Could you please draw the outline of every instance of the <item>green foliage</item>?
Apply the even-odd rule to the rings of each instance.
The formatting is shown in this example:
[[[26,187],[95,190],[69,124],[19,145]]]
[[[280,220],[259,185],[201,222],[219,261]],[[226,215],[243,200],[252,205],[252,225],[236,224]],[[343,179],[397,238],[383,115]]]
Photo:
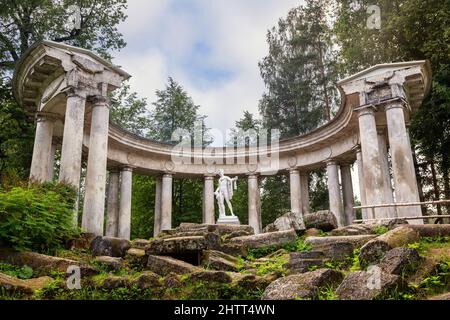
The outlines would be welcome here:
[[[259,276],[263,276],[267,274],[271,274],[274,273],[279,275],[280,276],[285,276],[287,272],[287,270],[285,266],[288,261],[288,256],[284,255],[276,257],[272,257],[266,261],[262,263],[258,263],[256,266],[257,273],[255,273]]]
[[[76,193],[74,189],[66,185],[49,183],[45,184],[34,184],[27,187],[17,187],[5,192],[0,193],[0,239],[18,250],[30,250],[44,252],[52,252],[63,245],[69,239],[76,236],[79,231],[73,224],[73,211]]]
[[[335,288],[332,286],[324,286],[326,287],[322,287],[319,291],[318,300],[339,300],[339,298],[335,292]]]
[[[270,246],[272,247],[252,248],[249,249],[247,259],[252,260],[260,258],[266,256],[279,250],[280,248],[279,246]],[[281,248],[289,252],[303,252],[310,251],[313,247],[309,244],[304,242],[304,239],[298,238],[296,241],[285,244]]]
[[[4,263],[0,263],[0,272],[20,279],[29,279],[33,277],[34,273],[33,269],[31,267],[24,265],[26,266],[18,266]]]
[[[374,229],[375,234],[380,235],[381,235],[389,231],[389,230],[386,226],[378,225],[380,226],[376,226]]]

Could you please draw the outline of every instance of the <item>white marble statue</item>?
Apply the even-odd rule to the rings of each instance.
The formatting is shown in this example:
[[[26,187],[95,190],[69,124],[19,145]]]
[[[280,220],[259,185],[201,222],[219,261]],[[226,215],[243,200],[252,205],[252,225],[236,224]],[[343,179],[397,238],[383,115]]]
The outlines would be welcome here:
[[[237,187],[237,181],[238,177],[231,178],[224,175],[224,170],[220,168],[219,173],[220,177],[219,179],[219,183],[218,187],[214,193],[216,197],[218,203],[219,209],[219,218],[227,216],[224,203],[225,200],[227,204],[233,218],[235,215],[233,212],[231,201],[233,196],[234,189],[235,191]]]

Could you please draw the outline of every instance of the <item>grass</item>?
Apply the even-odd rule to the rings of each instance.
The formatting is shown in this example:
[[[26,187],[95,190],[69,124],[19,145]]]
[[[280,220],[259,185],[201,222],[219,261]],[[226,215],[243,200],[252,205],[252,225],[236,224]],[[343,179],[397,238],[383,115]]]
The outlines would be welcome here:
[[[10,276],[24,280],[32,278],[34,276],[34,272],[32,268],[28,266],[21,266],[21,267],[9,264],[4,263],[0,263],[0,272],[6,274]]]

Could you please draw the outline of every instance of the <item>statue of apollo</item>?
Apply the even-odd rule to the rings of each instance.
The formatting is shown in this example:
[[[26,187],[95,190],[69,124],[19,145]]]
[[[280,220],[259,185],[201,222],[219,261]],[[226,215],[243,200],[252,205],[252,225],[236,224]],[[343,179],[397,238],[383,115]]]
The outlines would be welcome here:
[[[214,193],[216,197],[218,203],[219,209],[219,217],[227,217],[224,202],[225,200],[231,213],[231,216],[235,216],[232,206],[231,201],[233,196],[233,192],[237,187],[237,181],[238,177],[231,178],[224,175],[224,170],[219,168],[219,177],[220,175],[218,187]]]

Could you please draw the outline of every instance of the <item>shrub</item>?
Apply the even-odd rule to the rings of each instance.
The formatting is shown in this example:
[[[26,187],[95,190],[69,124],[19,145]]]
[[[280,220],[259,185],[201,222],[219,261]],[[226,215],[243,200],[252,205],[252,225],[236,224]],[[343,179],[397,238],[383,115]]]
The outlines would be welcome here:
[[[68,240],[76,236],[80,232],[73,222],[73,213],[76,196],[76,191],[72,188],[63,184],[46,183],[44,184],[34,184],[27,186],[16,187],[4,192],[0,192],[0,240],[20,251],[27,250],[50,253],[59,248]]]

